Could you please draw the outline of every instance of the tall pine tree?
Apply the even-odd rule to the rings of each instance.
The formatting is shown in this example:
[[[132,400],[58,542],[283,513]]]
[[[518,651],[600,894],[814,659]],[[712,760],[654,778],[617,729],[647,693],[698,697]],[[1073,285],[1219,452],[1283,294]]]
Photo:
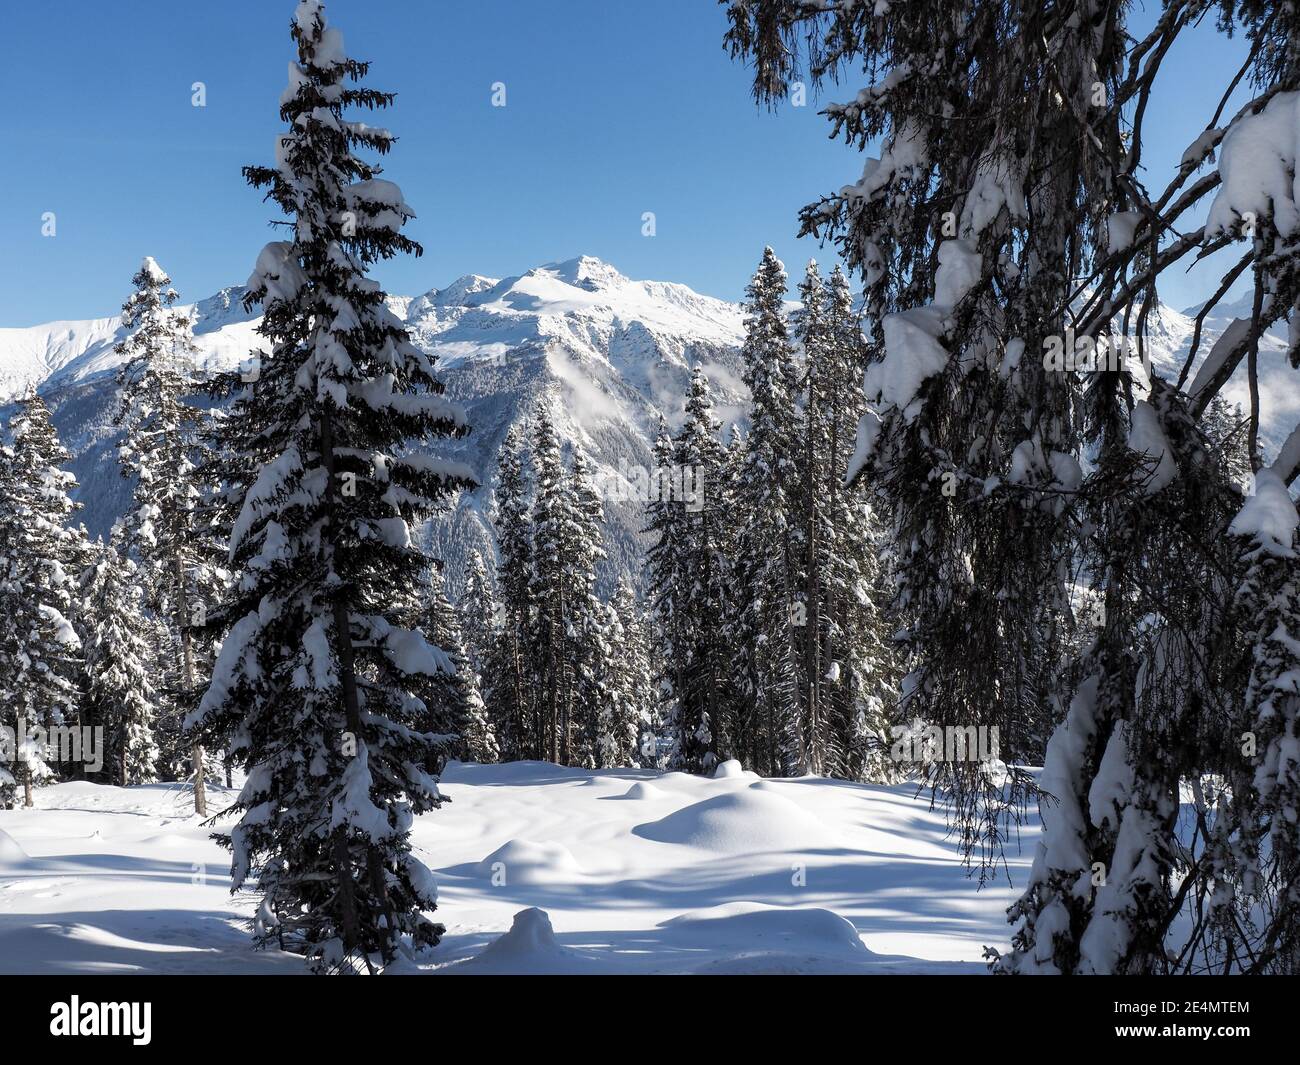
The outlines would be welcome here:
[[[494,517],[499,561],[497,570],[501,617],[492,646],[486,696],[503,760],[544,757],[536,690],[531,682],[532,582],[532,554],[528,482],[525,466],[525,445],[519,429],[512,425],[501,448]]]
[[[461,410],[444,398],[429,358],[414,347],[366,269],[377,260],[421,249],[400,231],[412,214],[398,189],[355,150],[389,151],[392,134],[347,116],[351,108],[386,108],[393,96],[361,85],[368,65],[347,57],[341,32],[326,24],[320,0],[300,0],[290,28],[297,55],[279,109],[288,130],[278,140],[274,167],[246,167],[246,177],[288,216],[288,240],[265,246],[249,283],[247,303],[263,307],[257,371],[245,382],[222,429],[229,455],[224,471],[238,507],[229,546],[238,575],[218,618],[228,628],[209,688],[189,722],[201,737],[228,737],[231,754],[247,769],[247,780],[233,808],[242,817],[229,836],[236,890],[255,874],[262,900],[254,927],[257,943],[272,941],[308,957],[319,971],[372,970],[393,960],[408,936],[417,946],[437,943],[443,929],[425,915],[436,907],[435,883],[409,847],[411,819],[442,804],[435,779],[422,768],[434,754],[433,737],[421,729],[428,710],[411,692],[420,679],[446,669],[447,657],[399,620],[400,604],[431,564],[411,539],[411,529],[452,492],[473,483],[466,468],[410,447],[468,430]]]
[[[104,780],[122,786],[156,781],[160,750],[155,739],[156,693],[150,675],[151,661],[148,618],[143,608],[144,594],[136,565],[120,553],[115,543],[97,543],[92,564],[82,576],[80,593],[84,606],[82,614],[87,631],[83,640],[86,686],[83,696],[83,722],[103,729],[105,758]]]
[[[735,656],[739,696],[753,707],[753,721],[748,742],[756,770],[768,775],[796,773],[807,770],[806,739],[797,710],[796,638],[807,622],[807,605],[795,598],[799,579],[798,532],[793,520],[798,496],[796,449],[798,419],[791,388],[795,381],[793,353],[784,312],[787,273],[769,246],[747,290],[743,376],[752,396],[751,423],[733,499],[733,519],[737,524],[735,566],[738,595],[729,626]]]
[[[73,476],[62,468],[71,456],[58,440],[45,402],[32,391],[21,400],[9,426],[11,445],[0,450],[0,494],[7,502],[0,514],[0,719],[14,737],[54,726],[77,726],[78,695],[75,684],[80,655],[80,640],[69,619],[76,591],[76,578],[88,557],[83,529],[69,524],[76,507],[69,494],[77,486]],[[15,744],[4,779],[0,777],[0,802],[11,805],[18,787],[22,789],[24,806],[33,806],[33,786],[53,779],[54,773],[38,743]]]
[[[132,279],[135,290],[123,306],[122,321],[129,333],[114,349],[123,360],[117,376],[121,399],[115,422],[124,431],[118,457],[123,476],[134,480],[132,503],[124,522],[128,550],[140,563],[147,603],[159,625],[158,638],[166,646],[154,661],[166,678],[158,692],[168,705],[164,717],[168,763],[180,761],[179,721],[191,706],[208,669],[194,631],[205,623],[208,606],[216,599],[219,580],[215,547],[195,516],[200,496],[194,473],[200,447],[201,413],[185,399],[192,387],[189,373],[196,350],[189,320],[173,308],[178,296],[165,272],[148,256]],[[195,744],[188,750],[196,814],[206,816],[206,768],[203,747]]]

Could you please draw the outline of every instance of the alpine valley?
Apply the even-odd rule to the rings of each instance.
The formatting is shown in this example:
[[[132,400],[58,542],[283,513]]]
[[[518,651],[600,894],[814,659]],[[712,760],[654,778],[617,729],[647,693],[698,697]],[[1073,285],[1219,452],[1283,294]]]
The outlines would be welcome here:
[[[425,531],[434,555],[446,560],[452,589],[460,594],[463,561],[469,548],[493,549],[489,515],[500,444],[513,424],[528,424],[544,406],[567,447],[581,447],[600,482],[614,484],[630,469],[651,467],[651,450],[660,416],[673,428],[679,424],[692,366],[702,365],[711,383],[722,426],[744,423],[747,398],[739,360],[744,318],[740,305],[697,293],[680,283],[629,279],[597,257],[581,256],[500,280],[471,273],[416,297],[391,296],[390,308],[404,319],[415,343],[434,355],[448,394],[466,407],[473,432],[460,441],[439,443],[446,455],[467,461],[479,476],[480,488],[461,495],[450,511]],[[132,485],[118,474],[113,414],[116,398],[117,343],[125,335],[118,316],[0,329],[0,422],[14,398],[34,385],[47,401],[62,440],[72,453],[80,515],[92,536],[104,536],[128,503]],[[258,318],[243,309],[243,286],[228,287],[188,307],[198,350],[193,379],[243,364],[260,345]],[[1300,395],[1286,386],[1285,337],[1269,332],[1260,342],[1261,442],[1267,453],[1275,452],[1300,413]],[[625,497],[606,499],[606,552],[600,590],[607,593],[620,576],[639,573],[645,544],[643,502]],[[1196,307],[1181,312],[1165,307],[1148,336],[1154,370],[1175,380],[1191,343]],[[1249,315],[1248,296],[1240,306],[1223,304],[1205,321],[1200,349],[1202,360],[1237,314]],[[1230,402],[1246,406],[1244,372],[1224,392]]]

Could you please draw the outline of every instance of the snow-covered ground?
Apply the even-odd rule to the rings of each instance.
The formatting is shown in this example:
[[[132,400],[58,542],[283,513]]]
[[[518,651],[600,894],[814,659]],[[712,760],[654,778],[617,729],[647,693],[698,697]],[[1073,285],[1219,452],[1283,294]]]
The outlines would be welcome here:
[[[437,874],[447,935],[434,952],[395,967],[405,972],[983,972],[982,947],[1008,941],[1004,910],[1024,880],[1037,833],[1036,822],[1022,833],[1020,850],[1009,855],[1012,880],[981,888],[960,864],[942,817],[908,786],[866,786],[822,779],[761,780],[732,763],[718,780],[637,770],[592,772],[529,762],[489,766],[452,764],[443,779],[452,804],[417,820],[412,839],[419,855]],[[168,784],[123,789],[74,782],[37,791],[38,809],[0,812],[0,972],[302,973],[300,959],[251,949],[243,921],[252,911],[252,896],[228,894],[228,858],[188,810],[189,795]],[[230,795],[215,788],[216,804]]]

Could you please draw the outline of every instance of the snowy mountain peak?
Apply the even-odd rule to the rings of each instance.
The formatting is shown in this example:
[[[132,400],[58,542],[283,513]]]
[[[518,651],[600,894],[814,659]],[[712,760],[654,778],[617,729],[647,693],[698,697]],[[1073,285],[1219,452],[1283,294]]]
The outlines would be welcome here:
[[[243,286],[231,286],[220,290],[211,296],[197,302],[193,308],[194,332],[198,334],[212,333],[234,323],[250,321],[257,317],[257,313],[245,310],[242,302],[247,289]]]
[[[417,318],[434,312],[439,308],[466,307],[473,304],[475,295],[489,291],[500,284],[500,280],[476,274],[465,274],[441,289],[435,288],[410,301],[406,316]]]
[[[547,274],[567,284],[591,291],[595,291],[627,283],[628,279],[613,266],[595,257],[584,255],[565,261],[545,264],[529,272],[528,276]]]

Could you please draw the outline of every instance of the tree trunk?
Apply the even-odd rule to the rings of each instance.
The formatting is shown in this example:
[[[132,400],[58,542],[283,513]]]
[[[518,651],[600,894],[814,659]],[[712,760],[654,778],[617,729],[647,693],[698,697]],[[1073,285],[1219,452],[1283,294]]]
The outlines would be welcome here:
[[[357,744],[362,743],[362,726],[355,672],[354,648],[351,640],[349,610],[340,593],[336,589],[332,602],[332,646],[338,662],[347,726]],[[337,829],[335,840],[335,861],[342,911],[344,949],[349,953],[362,946],[362,935],[356,910],[355,890],[347,827]],[[326,553],[332,562],[333,542],[337,527],[336,506],[337,474],[332,435],[332,423],[328,406],[321,410],[320,433],[321,459],[329,477],[326,498],[327,519],[322,533]],[[386,891],[379,897],[386,909],[388,905]],[[365,964],[370,968],[368,956]]]
[[[805,416],[805,493],[808,522],[807,572],[805,590],[807,609],[804,645],[808,678],[804,770],[815,775],[824,775],[824,761],[822,749],[823,725],[821,720],[820,601],[821,596],[818,545],[817,479],[815,472],[814,436],[817,424],[817,416],[815,380],[810,372],[807,410]]]
[[[179,592],[178,601],[182,624],[181,631],[183,682],[186,708],[188,712],[194,688],[194,675],[191,637],[187,626],[188,622],[182,569],[179,555],[176,562]],[[195,743],[191,749],[191,758],[194,777],[194,806],[196,814],[201,817],[207,817],[205,777],[205,753],[202,745]]]

